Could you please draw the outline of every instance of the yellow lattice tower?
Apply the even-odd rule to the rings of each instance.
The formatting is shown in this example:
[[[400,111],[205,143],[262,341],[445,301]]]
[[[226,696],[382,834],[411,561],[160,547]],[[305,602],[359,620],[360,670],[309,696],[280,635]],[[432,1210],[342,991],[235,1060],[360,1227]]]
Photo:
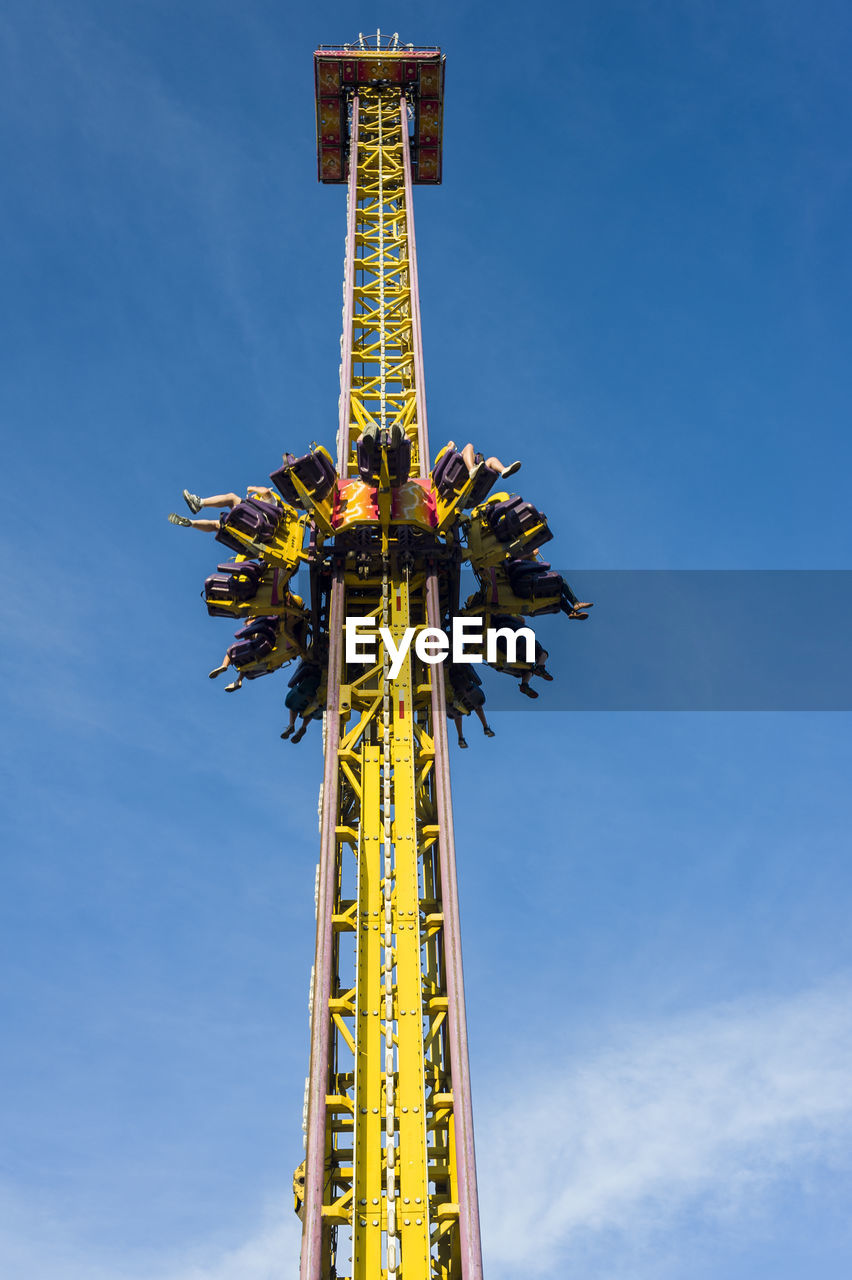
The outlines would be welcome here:
[[[399,640],[407,627],[442,626],[441,586],[459,559],[449,512],[437,517],[430,480],[412,197],[412,185],[440,182],[444,66],[440,49],[404,47],[376,38],[375,47],[322,47],[315,56],[320,180],[348,184],[348,213],[335,511],[311,510],[325,550],[317,596],[327,602],[328,676],[315,965],[312,986],[311,1060],[306,1103],[306,1160],[296,1190],[303,1222],[301,1280],[349,1276],[362,1280],[479,1280],[481,1263],[442,668],[421,663],[409,651],[398,677],[391,682],[386,654],[373,666],[346,666],[342,625],[347,616],[371,617]],[[385,446],[374,490],[359,482],[357,440],[365,430],[395,433],[397,427],[412,444],[411,477],[395,484]]]

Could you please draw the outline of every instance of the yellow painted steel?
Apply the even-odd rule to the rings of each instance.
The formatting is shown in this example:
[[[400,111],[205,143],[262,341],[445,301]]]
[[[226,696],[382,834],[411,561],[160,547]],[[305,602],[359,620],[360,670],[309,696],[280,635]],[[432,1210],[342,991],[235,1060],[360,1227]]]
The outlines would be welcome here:
[[[278,526],[273,537],[262,544],[256,542],[240,529],[229,528],[229,534],[245,548],[244,554],[247,559],[259,554],[269,566],[278,567],[290,576],[307,557],[304,547],[307,518],[277,496],[272,494],[279,516]]]
[[[330,1227],[353,1226],[351,1271],[329,1231],[326,1275],[453,1280],[462,1273],[452,1266],[452,1231],[457,1219],[456,1198],[451,1184],[452,1094],[445,1037],[447,999],[443,983],[441,937],[442,921],[429,697],[431,671],[409,655],[396,681],[387,679],[388,657],[374,667],[351,669],[341,697],[339,762],[338,855],[340,860],[334,916],[337,927],[336,973],[330,1010],[334,1039],[333,1068],[327,1096],[326,1202],[322,1214]],[[383,581],[365,585],[356,579],[347,583],[348,610],[388,626],[396,643],[409,625],[425,626],[424,578],[398,570],[393,554]],[[354,924],[354,955],[345,956],[341,937]],[[355,913],[347,881],[354,874]]]
[[[412,660],[409,652],[391,692],[392,709],[386,737],[390,739],[390,759],[394,783],[393,837],[395,852],[396,987],[398,1056],[397,1119],[399,1134],[399,1204],[396,1223],[406,1264],[422,1258],[424,1275],[428,1276],[429,1235],[428,1154],[426,1143],[420,900],[418,842],[416,811],[414,708]],[[409,623],[409,588],[404,577],[391,586],[389,608],[391,634],[398,645]]]
[[[417,475],[419,464],[419,447],[407,227],[403,147],[399,92],[366,88],[359,91],[359,139],[356,162],[356,278],[353,289],[352,371],[348,421],[349,437],[348,473],[354,475],[355,441],[363,429],[371,423],[385,429],[399,424],[413,444],[412,471]]]
[[[325,1162],[321,1280],[462,1280],[458,1240],[458,1189],[454,1158],[453,1094],[449,1054],[430,679],[442,679],[442,668],[423,665],[410,651],[396,680],[389,680],[389,659],[378,644],[375,666],[347,665],[341,657],[337,770],[333,976],[328,1009],[313,1009],[312,1018],[328,1017],[332,1044],[325,1096]],[[348,475],[355,473],[355,440],[366,425],[402,426],[413,445],[412,474],[419,475],[419,448],[400,91],[368,89],[359,92],[355,233],[352,330],[343,343],[352,349],[351,388],[346,413]],[[407,627],[426,626],[426,568],[402,539],[403,522],[394,520],[385,459],[377,491],[382,571],[363,578],[342,554],[343,616],[371,617],[399,642]]]
[[[364,1211],[355,1213],[353,1235],[353,1262],[366,1275],[380,1275],[384,1210],[382,1157],[384,1092],[382,1071],[381,960],[384,925],[381,850],[381,749],[377,746],[363,746],[361,761],[362,796],[357,895],[358,904],[356,1009],[355,1138],[354,1151],[355,1201]]]

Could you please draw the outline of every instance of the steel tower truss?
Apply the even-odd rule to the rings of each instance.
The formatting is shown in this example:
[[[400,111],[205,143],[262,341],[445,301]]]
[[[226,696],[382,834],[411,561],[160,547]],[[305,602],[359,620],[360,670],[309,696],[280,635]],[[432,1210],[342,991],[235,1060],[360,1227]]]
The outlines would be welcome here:
[[[399,639],[407,627],[441,626],[445,539],[422,532],[395,504],[385,459],[377,492],[378,519],[368,545],[355,533],[337,532],[326,564],[329,644],[315,962],[311,996],[311,1059],[307,1091],[301,1280],[479,1280],[482,1275],[442,670],[409,657],[392,683],[386,654],[373,667],[345,663],[342,622],[349,615],[370,616]],[[341,478],[356,476],[356,439],[365,428],[401,427],[413,446],[412,474],[426,480],[429,466],[412,201],[410,122],[418,107],[413,93],[388,75],[383,51],[357,54],[371,71],[340,99],[345,102],[348,149],[348,210],[337,469]]]

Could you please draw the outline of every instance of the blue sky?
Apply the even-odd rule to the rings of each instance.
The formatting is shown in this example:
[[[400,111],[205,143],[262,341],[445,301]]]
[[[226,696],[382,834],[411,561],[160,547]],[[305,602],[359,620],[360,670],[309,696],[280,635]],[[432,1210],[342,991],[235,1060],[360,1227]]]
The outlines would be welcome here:
[[[0,408],[5,429],[4,892],[2,896],[0,1270],[14,1280],[279,1280],[294,1274],[297,1240],[288,1184],[300,1156],[320,752],[316,728],[298,749],[279,741],[284,686],[261,680],[233,699],[205,679],[232,634],[227,621],[208,620],[197,594],[216,557],[209,542],[166,525],[183,487],[206,493],[262,481],[280,455],[335,435],[344,194],[315,182],[311,49],[380,25],[416,43],[441,42],[448,56],[444,187],[416,193],[431,438],[470,437],[499,455],[524,456],[521,491],[549,514],[556,563],[607,569],[848,569],[851,22],[845,5],[665,3],[456,4],[324,5],[321,13],[270,3],[11,0],[0,19],[2,320]],[[848,1277],[852,1037],[849,919],[850,728],[846,714],[528,714],[495,712],[496,739],[479,737],[453,763],[487,1274],[592,1280],[806,1280]]]

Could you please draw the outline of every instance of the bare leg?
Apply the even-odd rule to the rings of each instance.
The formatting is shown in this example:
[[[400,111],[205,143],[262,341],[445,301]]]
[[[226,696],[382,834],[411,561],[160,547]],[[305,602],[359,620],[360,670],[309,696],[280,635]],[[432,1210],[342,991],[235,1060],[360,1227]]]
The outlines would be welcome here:
[[[236,493],[228,493],[226,494],[216,495],[199,499],[200,507],[205,508],[227,507],[232,510],[243,500]]]
[[[189,522],[191,527],[197,530],[205,532],[217,532],[221,526],[219,520],[199,519],[201,520],[193,520]]]
[[[486,736],[490,737],[495,736],[493,729],[489,726],[483,710],[480,706],[474,709],[474,710],[483,727],[483,730]]]
[[[293,735],[292,740],[293,743],[298,743],[303,738],[309,723],[309,719],[303,716],[302,719],[302,723],[298,731]]]
[[[504,479],[520,470],[521,464],[519,460],[505,466],[497,457],[491,455],[486,461],[485,465],[489,468],[499,472]]]
[[[228,654],[226,653],[220,666],[214,669],[209,672],[209,678],[214,679],[219,675],[225,672],[231,664],[231,660]]]
[[[459,748],[467,748],[467,744],[462,731],[462,719],[461,714],[448,708],[448,715],[453,721],[457,731]]]
[[[468,470],[469,475],[473,473],[476,467],[475,456],[475,451],[472,443],[467,443],[461,451],[462,456]]]
[[[497,457],[491,456],[485,460],[485,466],[500,473],[502,477],[506,478],[519,470],[521,465],[520,461],[516,461],[508,465],[504,465]],[[469,473],[472,475],[476,468],[476,454],[472,443],[467,443],[461,452]]]
[[[287,739],[292,735],[295,728],[297,716],[297,711],[294,709],[290,709],[289,718],[289,723],[284,732],[280,735],[282,739]]]

